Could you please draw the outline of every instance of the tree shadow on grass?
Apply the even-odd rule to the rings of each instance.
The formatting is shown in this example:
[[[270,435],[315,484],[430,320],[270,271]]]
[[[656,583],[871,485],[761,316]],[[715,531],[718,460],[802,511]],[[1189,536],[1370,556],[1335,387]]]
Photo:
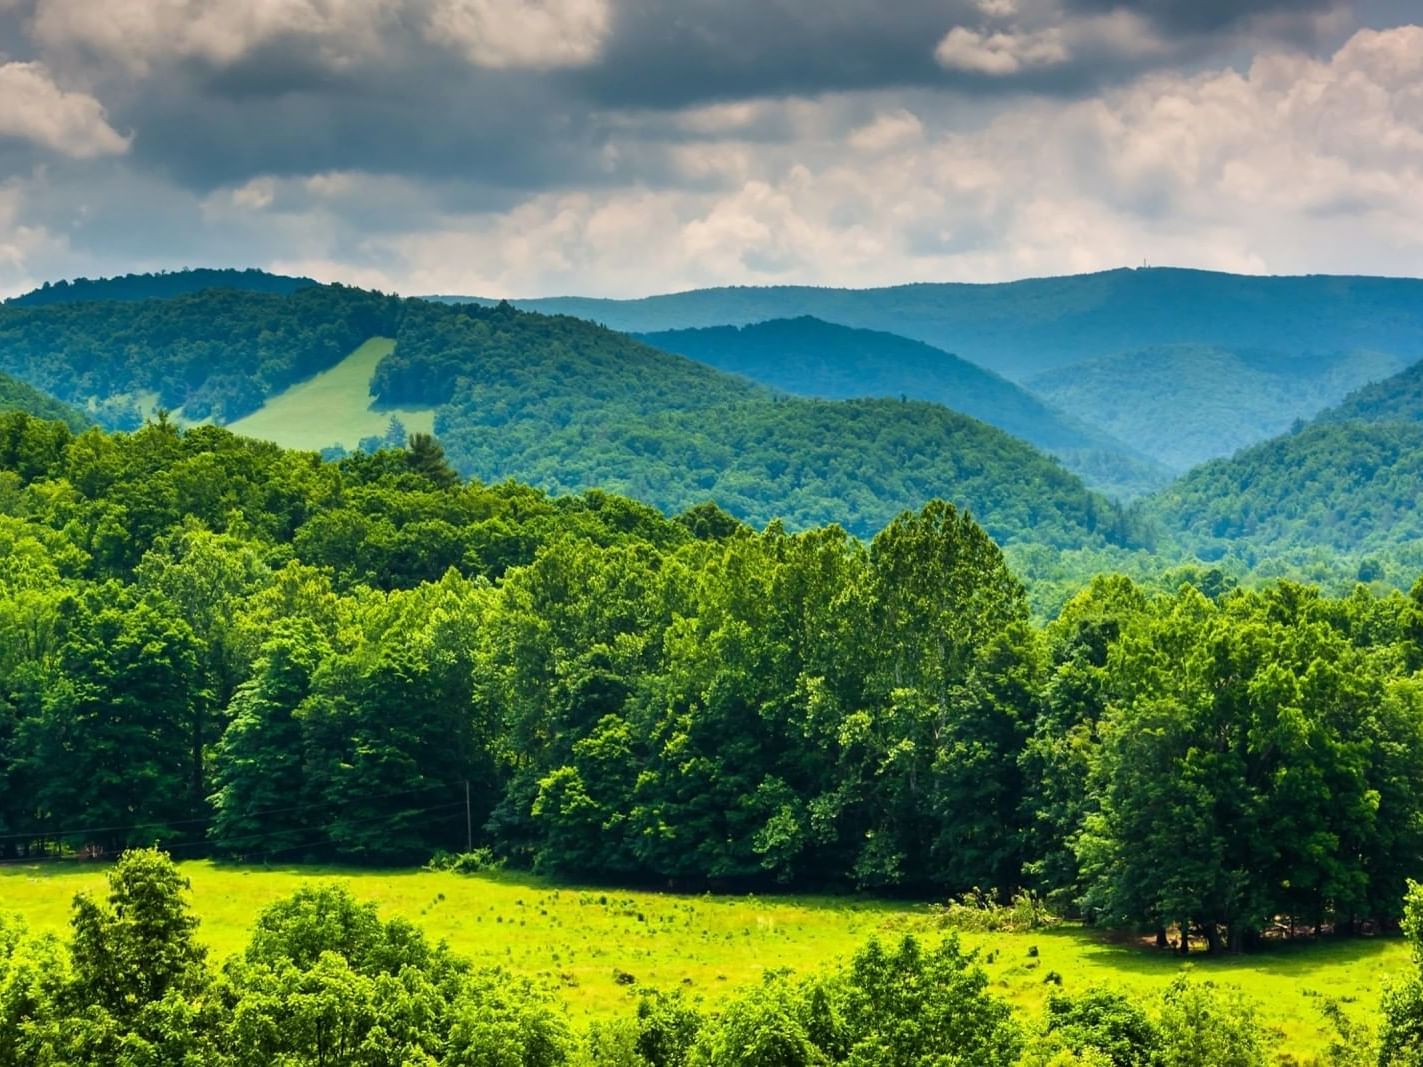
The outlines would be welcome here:
[[[1275,941],[1253,951],[1239,954],[1194,952],[1185,957],[1134,941],[1114,940],[1097,931],[1079,927],[1060,927],[1040,932],[1042,942],[1055,941],[1064,952],[1071,952],[1084,962],[1117,972],[1146,976],[1167,976],[1179,972],[1186,963],[1199,977],[1230,981],[1233,975],[1260,974],[1302,978],[1317,974],[1322,968],[1355,966],[1368,961],[1383,962],[1387,957],[1398,954],[1406,942],[1399,936],[1301,938],[1293,941]]]

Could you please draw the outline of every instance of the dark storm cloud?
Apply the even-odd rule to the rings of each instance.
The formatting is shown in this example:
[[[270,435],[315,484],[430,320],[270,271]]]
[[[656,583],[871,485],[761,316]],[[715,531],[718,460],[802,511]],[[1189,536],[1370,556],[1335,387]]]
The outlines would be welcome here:
[[[974,3],[937,0],[906,0],[890,5],[869,4],[856,0],[781,0],[772,4],[755,0],[624,0],[616,10],[614,34],[599,64],[566,78],[600,101],[616,105],[665,107],[770,94],[801,94],[941,82],[944,74],[933,59],[933,46],[953,25],[983,21]]]
[[[552,174],[579,181],[596,179],[600,137],[581,108],[570,107],[541,80],[516,74],[452,70],[446,76],[415,65],[408,73],[346,77],[327,73],[300,85],[287,73],[288,91],[265,95],[250,87],[263,82],[227,71],[221,79],[179,87],[166,80],[148,86],[113,110],[118,120],[138,130],[133,147],[134,159],[196,187],[216,187],[252,174],[293,175],[342,170],[464,179],[476,185],[529,188],[543,186]]]
[[[490,69],[470,63],[460,52],[431,39],[411,13],[380,26],[380,47],[351,63],[332,63],[311,35],[294,31],[264,39],[231,60],[188,55],[153,64],[143,73],[121,72],[106,89],[105,100],[116,128],[134,131],[133,163],[203,191],[260,174],[291,175],[346,170],[466,182],[466,196],[496,206],[502,192],[660,179],[655,153],[640,152],[632,142],[666,135],[653,127],[642,133],[610,112],[662,110],[736,100],[900,88],[957,89],[976,95],[1027,92],[1074,95],[1140,69],[1141,57],[1112,55],[1086,47],[1065,62],[1001,77],[945,68],[934,60],[934,46],[954,26],[1039,28],[1060,23],[1062,17],[1043,0],[1025,0],[1009,21],[986,14],[975,0],[906,0],[884,7],[861,0],[620,0],[613,9],[609,33],[593,63],[563,70]],[[762,131],[769,140],[778,134],[773,123]],[[618,140],[625,151],[607,151]]]

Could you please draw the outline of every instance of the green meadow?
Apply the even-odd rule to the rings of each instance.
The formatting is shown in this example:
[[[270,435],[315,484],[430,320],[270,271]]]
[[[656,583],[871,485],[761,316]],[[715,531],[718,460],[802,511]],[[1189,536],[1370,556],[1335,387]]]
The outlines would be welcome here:
[[[230,424],[228,428],[239,434],[273,442],[287,448],[315,451],[337,444],[354,451],[363,437],[384,435],[392,415],[398,418],[409,432],[433,433],[434,409],[377,407],[369,386],[378,362],[393,350],[395,341],[388,338],[371,338],[335,366],[269,399],[259,410]]]
[[[584,1021],[616,1013],[629,1003],[637,985],[679,987],[712,1006],[768,969],[810,970],[846,956],[871,935],[891,938],[907,932],[936,937],[940,928],[929,906],[856,897],[691,895],[563,885],[526,875],[297,867],[257,868],[196,861],[183,864],[203,938],[217,959],[242,950],[256,912],[306,882],[335,881],[347,883],[359,898],[376,902],[384,916],[405,916],[467,958],[540,978],[560,989],[574,1017]],[[1304,1060],[1321,1050],[1329,1035],[1320,1011],[1325,998],[1335,998],[1359,1018],[1373,1014],[1386,981],[1405,970],[1409,951],[1400,939],[1373,938],[1284,945],[1248,956],[1194,957],[1185,961],[1139,944],[1105,939],[1096,932],[1070,925],[1027,933],[963,933],[964,944],[978,948],[997,992],[1032,1012],[1058,987],[1048,975],[1056,974],[1067,992],[1106,984],[1143,996],[1151,996],[1185,968],[1200,977],[1240,987],[1278,1038],[1278,1051]],[[74,893],[105,890],[102,866],[63,865],[0,867],[0,911],[21,913],[32,931],[64,933]]]

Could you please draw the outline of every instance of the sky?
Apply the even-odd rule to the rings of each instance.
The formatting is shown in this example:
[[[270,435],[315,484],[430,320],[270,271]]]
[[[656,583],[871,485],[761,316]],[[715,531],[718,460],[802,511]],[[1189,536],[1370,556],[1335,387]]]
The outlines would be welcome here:
[[[634,296],[710,285],[795,283],[855,287],[918,281],[991,281],[1151,264],[1247,272],[1423,275],[1423,0],[338,0],[0,0],[0,296],[21,292],[45,280],[193,266],[253,266],[412,294]]]

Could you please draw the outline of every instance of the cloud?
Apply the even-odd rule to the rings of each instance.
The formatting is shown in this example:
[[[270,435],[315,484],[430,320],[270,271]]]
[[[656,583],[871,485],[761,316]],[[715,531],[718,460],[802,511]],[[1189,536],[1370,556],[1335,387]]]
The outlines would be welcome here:
[[[1413,193],[1423,179],[1423,30],[1407,27],[1340,35],[1325,49],[1318,26],[1341,9],[1328,3],[1114,3],[1103,0],[911,0],[878,10],[861,0],[548,0],[518,4],[481,0],[254,0],[229,6],[189,0],[9,0],[20,8],[0,19],[4,55],[0,76],[27,81],[36,107],[0,86],[0,173],[27,176],[9,187],[0,243],[9,278],[230,262],[276,265],[410,292],[464,290],[505,296],[576,290],[616,294],[737,281],[867,284],[934,278],[977,280],[1105,267],[1149,259],[1231,269],[1416,271],[1423,216]]]
[[[919,118],[909,110],[902,108],[880,114],[872,122],[853,131],[847,140],[850,146],[861,152],[878,153],[912,144],[921,140],[924,133],[923,125]]]
[[[32,21],[32,35],[44,47],[62,53],[78,53],[116,63],[135,73],[145,73],[155,64],[176,60],[198,60],[217,66],[234,64],[261,47],[284,39],[300,39],[311,48],[314,60],[335,67],[350,67],[381,52],[382,32],[394,24],[401,11],[397,0],[250,0],[228,3],[211,3],[206,0],[110,0],[98,5],[88,0],[37,0]]]
[[[1049,67],[1065,64],[1071,57],[1060,31],[1053,29],[1029,33],[999,32],[988,34],[956,26],[940,42],[935,51],[935,59],[947,69],[996,76],[1012,75],[1030,67]]]
[[[108,124],[103,106],[89,94],[61,89],[43,64],[32,62],[10,62],[0,64],[0,136],[28,141],[78,160],[126,152],[129,142]]]
[[[474,64],[495,69],[518,68],[544,69],[581,66],[591,63],[599,54],[610,27],[611,13],[607,0],[433,0],[425,32],[428,40],[458,49]]]
[[[1318,16],[1351,8],[1351,0],[1066,0],[1067,9],[1072,12],[1095,14],[1125,11],[1142,17],[1170,31],[1203,34],[1241,28],[1255,22],[1264,22],[1277,32],[1313,27]]]

